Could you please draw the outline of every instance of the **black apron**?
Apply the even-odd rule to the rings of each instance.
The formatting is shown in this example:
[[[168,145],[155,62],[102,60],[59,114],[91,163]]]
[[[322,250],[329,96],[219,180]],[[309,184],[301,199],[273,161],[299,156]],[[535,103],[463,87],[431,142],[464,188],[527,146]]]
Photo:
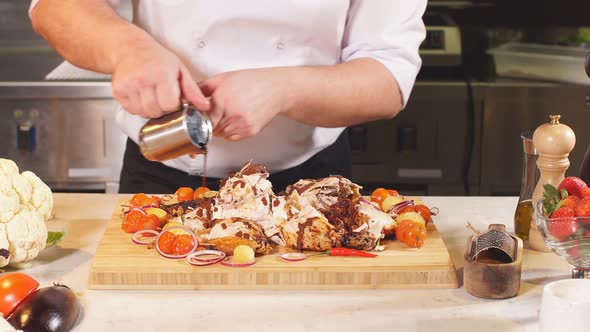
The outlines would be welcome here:
[[[126,147],[120,179],[119,193],[133,193],[170,194],[175,192],[180,187],[188,187],[195,188],[202,185],[202,177],[188,174],[184,172],[167,166],[160,162],[149,161],[143,157],[137,144],[128,138]],[[315,179],[335,175],[340,175],[347,178],[351,178],[351,151],[348,136],[348,130],[344,130],[335,143],[319,152],[302,164],[270,175],[269,179],[273,185],[273,191],[277,193],[282,191],[289,185],[306,178]],[[220,179],[207,177],[207,187],[213,190],[218,190]]]

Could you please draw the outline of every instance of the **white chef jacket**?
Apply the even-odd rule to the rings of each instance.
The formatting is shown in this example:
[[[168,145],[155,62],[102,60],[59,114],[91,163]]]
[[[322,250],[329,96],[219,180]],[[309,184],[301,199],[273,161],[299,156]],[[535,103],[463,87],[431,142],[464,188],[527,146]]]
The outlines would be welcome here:
[[[425,37],[425,29],[422,19],[427,0],[299,0],[289,1],[267,0],[134,0],[133,22],[182,59],[192,72],[196,81],[221,73],[240,69],[281,66],[331,65],[359,58],[373,58],[384,64],[398,82],[405,106],[422,63],[418,53],[419,46]],[[236,171],[248,160],[263,164],[272,173],[299,165],[335,141],[345,128],[324,128],[307,125],[278,115],[256,136],[237,142],[231,142],[215,136],[208,147],[207,176],[224,178],[230,171]],[[117,122],[124,133],[137,143],[139,130],[147,120],[121,110],[117,113]],[[169,166],[193,174],[202,175],[202,155],[195,159],[184,156],[163,163]],[[31,9],[39,1],[32,0]]]

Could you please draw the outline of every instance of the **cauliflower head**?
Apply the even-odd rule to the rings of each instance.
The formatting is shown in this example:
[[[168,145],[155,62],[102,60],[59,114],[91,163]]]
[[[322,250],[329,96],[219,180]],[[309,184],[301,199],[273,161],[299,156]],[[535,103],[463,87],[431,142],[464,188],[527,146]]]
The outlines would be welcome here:
[[[28,261],[36,258],[40,251],[45,248],[47,237],[46,221],[50,218],[53,205],[53,197],[50,188],[32,172],[26,171],[21,174],[17,165],[12,160],[0,158],[0,268],[11,263],[19,263]]]

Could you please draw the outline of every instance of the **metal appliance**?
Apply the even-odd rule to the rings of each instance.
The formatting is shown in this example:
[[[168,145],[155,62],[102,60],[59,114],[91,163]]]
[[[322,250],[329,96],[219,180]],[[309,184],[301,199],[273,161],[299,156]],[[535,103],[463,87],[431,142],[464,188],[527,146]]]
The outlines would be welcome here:
[[[111,97],[110,82],[75,82],[17,82],[0,82],[0,136],[3,142],[0,146],[0,157],[14,160],[22,170],[32,170],[55,191],[110,192],[118,192],[118,183],[125,143],[125,137],[115,125],[114,115],[118,105]]]
[[[425,67],[442,66],[442,67],[457,66],[461,66],[462,62],[462,53],[461,34],[459,28],[453,20],[448,15],[432,14],[427,13],[424,17],[426,28],[426,37],[420,48],[420,54]]]
[[[350,135],[353,151],[353,180],[363,185],[366,194],[376,187],[389,186],[400,189],[407,193],[426,195],[461,195],[477,190],[477,170],[473,165],[478,161],[474,156],[474,145],[477,140],[473,131],[476,116],[474,96],[462,70],[461,35],[459,28],[448,16],[437,14],[427,14],[424,18],[428,35],[420,48],[423,65],[408,104],[404,110],[393,119],[372,122],[350,128]]]
[[[118,104],[112,97],[109,77],[85,76],[89,73],[77,69],[69,72],[76,75],[54,80],[45,80],[46,76],[62,63],[63,59],[33,32],[27,14],[30,2],[17,0],[7,0],[0,5],[0,16],[7,25],[0,30],[0,141],[0,157],[13,159],[22,170],[31,170],[44,180],[54,191],[117,192],[126,136],[116,127],[114,119]]]

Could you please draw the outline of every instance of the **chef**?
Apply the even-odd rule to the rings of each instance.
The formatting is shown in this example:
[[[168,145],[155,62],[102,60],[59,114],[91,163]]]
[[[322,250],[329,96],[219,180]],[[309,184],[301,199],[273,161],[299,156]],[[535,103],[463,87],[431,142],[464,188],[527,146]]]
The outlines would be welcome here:
[[[182,186],[197,187],[205,170],[211,187],[250,159],[267,167],[276,192],[302,178],[317,178],[335,174],[351,177],[351,154],[345,127],[369,121],[392,118],[406,106],[421,63],[418,49],[426,34],[422,18],[427,0],[302,0],[288,1],[266,0],[134,0],[132,24],[120,17],[107,0],[32,0],[30,15],[34,29],[42,36],[68,61],[80,67],[112,75],[112,93],[121,106],[116,120],[128,138],[120,182],[120,192],[170,193]],[[208,114],[212,122],[215,136],[208,147],[207,168],[203,168],[203,154],[193,158],[185,156],[160,163],[146,160],[139,151],[137,143],[140,129],[149,118],[155,118],[178,109],[181,100],[186,100]]]

